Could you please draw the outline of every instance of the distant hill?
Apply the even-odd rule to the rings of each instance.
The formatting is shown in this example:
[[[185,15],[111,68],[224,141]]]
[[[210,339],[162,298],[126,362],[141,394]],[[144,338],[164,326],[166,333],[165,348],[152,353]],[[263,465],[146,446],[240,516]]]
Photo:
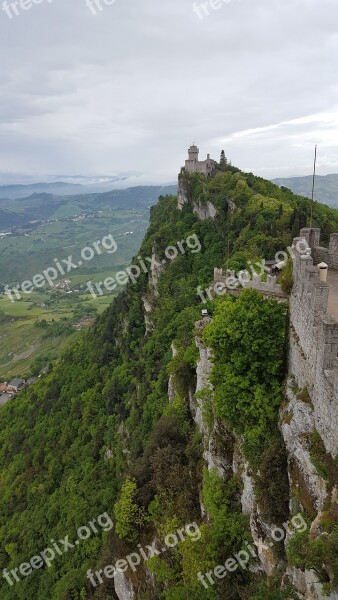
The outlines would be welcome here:
[[[81,317],[91,317],[98,312],[103,312],[113,299],[114,291],[105,290],[105,295],[94,301],[86,289],[87,281],[97,282],[126,268],[137,253],[149,224],[150,208],[156,203],[158,196],[176,193],[177,186],[144,186],[98,193],[62,196],[44,192],[42,183],[40,191],[23,198],[10,199],[0,198],[0,377],[7,381],[16,376],[30,374],[31,365],[41,361],[46,364],[51,356],[56,360],[69,339],[73,339],[82,330]],[[54,265],[54,258],[64,259],[70,255],[77,266],[69,275],[70,289],[59,288],[52,291],[48,285],[38,289],[21,301],[13,303],[1,294],[5,286],[18,284]],[[89,262],[79,263],[81,250],[108,235],[113,235],[118,248],[115,253],[97,253]],[[46,336],[46,329],[36,326],[37,321],[52,321],[56,336]]]
[[[17,226],[22,226],[34,220],[49,220],[75,216],[85,212],[94,212],[105,209],[119,209],[146,208],[156,203],[159,195],[176,194],[176,186],[141,186],[120,190],[114,190],[103,193],[89,193],[62,195],[58,195],[41,191],[33,193],[26,197],[2,198],[0,193],[0,231]],[[22,186],[26,189],[41,186],[41,190],[47,184],[38,184],[34,186]],[[8,188],[21,188],[21,186],[4,186]],[[75,189],[79,187],[74,184]]]
[[[1,184],[1,172],[0,174],[0,198],[12,199],[25,198],[36,193],[40,194],[44,193],[62,196],[69,195],[78,195],[100,193],[104,193],[113,190],[118,190],[136,187],[157,187],[151,182],[142,182],[132,175],[128,176],[113,177],[98,181],[94,181],[90,178],[80,177],[74,177],[75,181],[69,182],[65,181],[51,182],[44,182],[17,184]]]
[[[315,198],[319,202],[327,204],[335,208],[338,208],[338,174],[328,174],[330,175],[316,177]],[[304,196],[311,197],[312,193],[312,183],[313,179],[311,174],[311,176],[284,178],[278,178],[273,180],[274,183],[281,187],[282,186],[286,187],[292,190],[295,194]]]

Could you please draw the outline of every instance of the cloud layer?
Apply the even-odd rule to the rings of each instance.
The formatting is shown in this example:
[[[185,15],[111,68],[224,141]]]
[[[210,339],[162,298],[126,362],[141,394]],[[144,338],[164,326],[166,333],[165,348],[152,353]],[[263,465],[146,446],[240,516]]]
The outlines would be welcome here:
[[[29,174],[38,179],[47,174],[80,174],[88,176],[133,171],[143,173],[142,180],[172,181],[185,157],[187,146],[195,140],[203,153],[209,152],[217,159],[221,147],[237,166],[268,177],[305,174],[311,171],[314,144],[319,143],[319,173],[338,172],[338,33],[336,0],[236,0],[220,3],[217,10],[211,8],[215,0],[204,3],[209,15],[201,19],[198,15],[203,10],[198,0],[171,0],[165,3],[154,0],[118,0],[110,5],[101,0],[102,9],[95,16],[85,0],[43,0],[9,18],[0,1],[0,47],[2,59],[0,69],[0,172]]]

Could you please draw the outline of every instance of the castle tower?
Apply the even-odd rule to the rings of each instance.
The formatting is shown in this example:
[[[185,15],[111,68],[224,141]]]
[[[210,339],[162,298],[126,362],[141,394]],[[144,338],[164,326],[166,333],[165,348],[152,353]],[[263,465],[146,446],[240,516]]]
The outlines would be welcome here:
[[[199,148],[193,143],[188,150],[188,158],[185,162],[185,171],[188,173],[200,173],[206,176],[206,177],[210,177],[213,173],[216,165],[216,162],[210,158],[210,154],[207,155],[207,159],[203,161],[199,161]]]
[[[189,148],[188,152],[190,161],[198,161],[199,152],[199,148],[193,143],[193,145]]]

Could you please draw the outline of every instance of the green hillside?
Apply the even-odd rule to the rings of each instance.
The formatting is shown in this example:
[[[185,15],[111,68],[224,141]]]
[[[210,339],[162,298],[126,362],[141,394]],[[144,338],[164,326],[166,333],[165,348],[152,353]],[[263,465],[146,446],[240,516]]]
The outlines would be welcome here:
[[[127,267],[140,245],[149,223],[150,206],[154,204],[162,190],[173,191],[174,187],[164,188],[158,187],[133,188],[101,194],[70,196],[54,196],[46,194],[36,194],[27,198],[12,200],[0,199],[0,207],[5,217],[0,216],[0,232],[6,225],[11,228],[11,235],[0,237],[0,321],[6,318],[6,325],[0,326],[0,377],[7,381],[15,376],[27,376],[31,374],[31,366],[38,357],[46,361],[57,358],[71,337],[77,337],[78,333],[74,330],[66,335],[57,331],[55,337],[44,339],[44,332],[35,326],[39,320],[56,321],[67,319],[73,325],[79,321],[77,314],[80,309],[84,315],[94,309],[101,313],[115,294],[105,290],[105,297],[99,297],[93,305],[92,296],[88,297],[87,282],[97,282]],[[70,281],[69,289],[73,296],[66,295],[66,291],[53,294],[49,284],[35,289],[33,294],[22,294],[22,300],[10,303],[6,295],[1,295],[6,285],[11,288],[28,280],[54,266],[54,259],[65,260],[70,256],[76,267],[67,276]],[[92,259],[79,265],[82,250],[107,237],[112,235],[118,247],[114,253],[95,252]],[[63,278],[59,272],[58,282]]]
[[[118,209],[147,208],[155,202],[159,194],[174,192],[174,186],[140,186],[121,190],[114,190],[102,193],[88,193],[76,195],[58,195],[47,193],[34,193],[24,198],[19,197],[16,199],[12,197],[8,198],[0,197],[1,220],[0,224],[1,230],[37,219],[44,220],[77,215],[83,212],[97,211],[101,209]]]
[[[240,552],[251,539],[248,517],[242,513],[240,501],[241,479],[229,476],[224,483],[214,470],[204,469],[201,436],[190,415],[189,394],[196,384],[197,351],[194,338],[203,306],[197,292],[198,285],[205,289],[212,280],[214,267],[245,268],[247,261],[273,258],[277,252],[286,250],[301,227],[308,223],[311,209],[309,200],[236,168],[220,169],[209,181],[198,175],[186,177],[190,200],[179,212],[175,195],[163,197],[151,209],[150,223],[138,254],[146,264],[155,250],[156,260],[164,266],[156,290],[149,285],[149,274],[141,270],[136,282],[129,285],[98,318],[94,327],[71,345],[46,377],[0,409],[0,506],[1,569],[12,570],[66,536],[74,543],[76,530],[106,512],[114,521],[114,529],[105,532],[102,527],[65,553],[56,552],[50,566],[30,569],[11,586],[5,578],[0,581],[1,600],[109,600],[115,598],[113,579],[105,576],[101,585],[92,586],[86,570],[97,571],[144,546],[195,522],[201,533],[201,541],[190,538],[147,562],[147,573],[143,564],[134,572],[128,571],[138,592],[137,600],[279,600],[296,597],[288,587],[281,591],[278,575],[268,579],[257,569],[238,569],[205,589],[196,576]],[[273,300],[264,301],[259,293],[248,289],[237,299],[225,297],[207,305],[214,319],[202,335],[215,354],[212,381],[215,388],[215,406],[209,402],[207,389],[203,392],[210,428],[216,415],[223,427],[243,437],[245,457],[253,471],[263,465],[256,486],[265,500],[265,511],[277,526],[288,518],[288,485],[285,451],[277,425],[279,408],[282,404],[287,350],[287,305]],[[331,231],[338,231],[338,212],[316,202],[313,223],[323,229],[326,241]],[[193,211],[193,202],[212,202],[219,212],[216,219],[199,220]],[[145,296],[152,307],[150,328],[146,331],[143,303]],[[174,260],[168,259],[167,247],[177,248],[184,242],[185,253],[179,250]],[[169,375],[176,392],[168,401]],[[228,199],[236,204],[236,210],[229,211]],[[229,450],[224,441],[224,457]]]
[[[324,176],[316,176],[315,193],[315,200],[319,202],[327,204],[335,208],[338,208],[338,174],[331,174]],[[296,177],[273,179],[275,184],[289,188],[295,193],[310,198],[312,197],[312,192],[313,176],[306,176],[304,177]]]

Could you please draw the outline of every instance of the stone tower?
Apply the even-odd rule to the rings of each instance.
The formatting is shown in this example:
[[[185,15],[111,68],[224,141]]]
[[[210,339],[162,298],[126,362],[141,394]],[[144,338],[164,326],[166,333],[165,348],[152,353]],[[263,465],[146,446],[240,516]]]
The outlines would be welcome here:
[[[199,149],[193,142],[193,145],[188,149],[189,161],[198,161],[199,153]]]

